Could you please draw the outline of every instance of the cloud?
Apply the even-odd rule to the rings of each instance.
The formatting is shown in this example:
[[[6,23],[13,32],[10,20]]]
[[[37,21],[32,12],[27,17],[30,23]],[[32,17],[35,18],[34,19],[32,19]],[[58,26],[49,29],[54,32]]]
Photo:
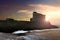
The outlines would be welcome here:
[[[32,16],[32,11],[27,9],[21,9],[23,10],[18,10],[17,13],[18,13],[21,20],[30,20],[30,19]]]
[[[54,6],[41,4],[28,4],[28,6],[36,8],[33,10],[40,12],[48,12],[50,10],[51,11],[55,11],[59,10],[60,12],[59,8],[60,10],[60,6]]]
[[[31,14],[32,14],[32,10],[24,9],[26,10],[18,10],[17,13],[28,14],[26,15]]]
[[[32,11],[25,9],[27,10],[18,10],[18,13],[31,13]]]

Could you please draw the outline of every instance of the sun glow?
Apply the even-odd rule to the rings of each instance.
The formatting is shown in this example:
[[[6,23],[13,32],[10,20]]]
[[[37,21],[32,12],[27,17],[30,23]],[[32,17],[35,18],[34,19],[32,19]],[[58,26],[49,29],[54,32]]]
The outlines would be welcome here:
[[[49,20],[50,23],[56,25],[54,24],[59,24],[60,26],[60,5],[51,5],[39,4],[32,4],[28,5],[31,6],[35,8],[37,12],[39,12],[45,15],[46,15],[45,21],[48,22]]]
[[[49,21],[50,17],[51,16],[46,16],[45,20],[48,21]]]

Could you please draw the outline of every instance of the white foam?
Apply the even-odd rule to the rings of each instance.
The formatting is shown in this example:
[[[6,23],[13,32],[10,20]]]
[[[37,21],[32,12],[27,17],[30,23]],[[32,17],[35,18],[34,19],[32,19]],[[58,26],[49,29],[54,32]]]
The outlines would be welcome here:
[[[19,30],[14,32],[11,34],[16,34],[23,33],[27,33],[28,31]]]

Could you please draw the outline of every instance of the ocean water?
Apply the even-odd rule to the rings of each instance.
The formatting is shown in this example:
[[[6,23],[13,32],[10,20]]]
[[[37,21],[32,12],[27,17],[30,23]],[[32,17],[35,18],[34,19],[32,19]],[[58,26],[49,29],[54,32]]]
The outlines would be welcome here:
[[[50,29],[38,30],[32,30],[30,34],[29,32],[29,35],[17,37],[16,40],[60,40],[60,28],[55,28],[57,29]]]
[[[30,33],[26,33],[28,34],[23,36],[18,36],[7,33],[0,33],[0,40],[60,40],[60,28],[56,29],[50,29],[38,30],[31,30],[31,32]]]
[[[17,38],[16,40],[49,40],[47,38],[38,36],[36,35],[30,35],[26,36],[22,36]]]

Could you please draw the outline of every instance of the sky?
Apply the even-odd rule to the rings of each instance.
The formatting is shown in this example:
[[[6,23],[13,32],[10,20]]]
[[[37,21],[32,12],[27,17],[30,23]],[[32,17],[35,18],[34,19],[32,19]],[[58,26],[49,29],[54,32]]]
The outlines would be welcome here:
[[[46,15],[46,19],[48,19],[51,23],[52,24],[56,25],[60,25],[60,0],[0,0],[0,21],[1,19],[12,18],[18,20],[25,20],[25,21],[30,19],[32,16],[33,11],[35,11],[42,14]]]

